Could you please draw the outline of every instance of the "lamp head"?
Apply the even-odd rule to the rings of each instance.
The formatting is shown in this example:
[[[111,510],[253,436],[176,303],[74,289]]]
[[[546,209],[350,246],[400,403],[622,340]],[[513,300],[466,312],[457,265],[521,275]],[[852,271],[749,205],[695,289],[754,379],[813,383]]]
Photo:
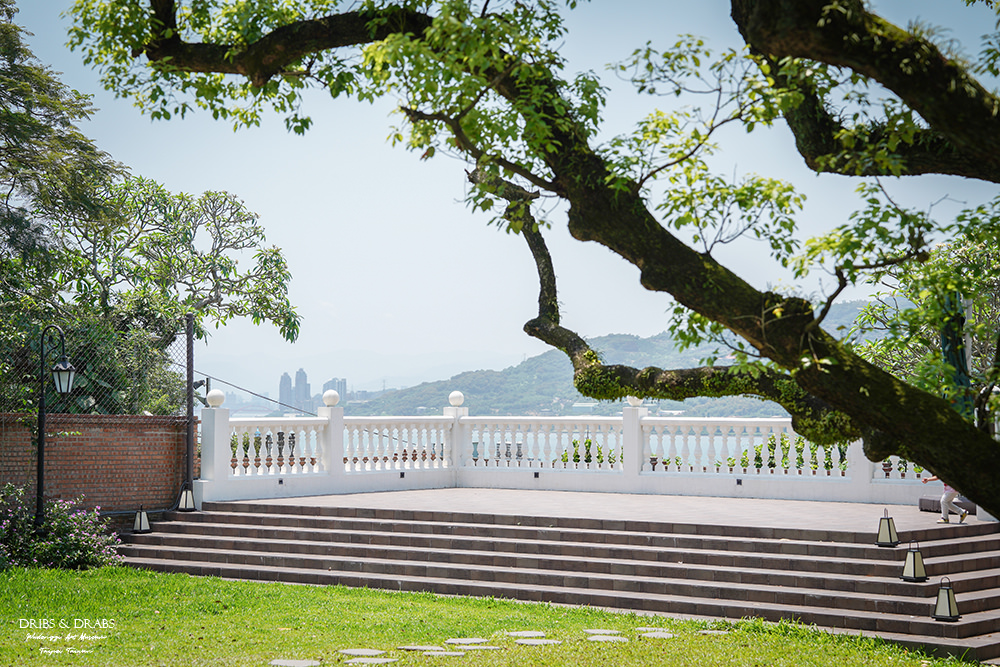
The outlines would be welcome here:
[[[57,392],[62,395],[69,394],[72,390],[76,372],[75,368],[64,355],[61,360],[54,365],[51,371],[53,379]]]

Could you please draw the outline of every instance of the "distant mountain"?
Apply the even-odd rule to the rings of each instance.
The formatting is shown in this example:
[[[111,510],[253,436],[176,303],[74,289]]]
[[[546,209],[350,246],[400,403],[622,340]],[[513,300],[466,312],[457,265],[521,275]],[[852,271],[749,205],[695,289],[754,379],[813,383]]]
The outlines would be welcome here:
[[[479,370],[460,373],[446,380],[425,383],[405,389],[388,392],[371,401],[347,403],[345,412],[350,415],[398,415],[441,414],[451,392],[459,389],[465,396],[464,404],[472,415],[565,415],[583,412],[607,415],[620,413],[621,402],[597,402],[578,393],[572,383],[572,367],[566,355],[558,350],[551,350],[503,370]],[[590,339],[590,344],[601,353],[606,362],[640,367],[681,368],[696,366],[709,352],[707,347],[679,352],[667,332],[646,338],[625,334],[614,334]],[[660,411],[682,411],[689,416],[731,416],[754,417],[783,416],[787,414],[778,404],[743,397],[725,398],[693,398],[682,402],[659,401]],[[845,335],[865,302],[856,301],[834,306],[823,327],[834,334]]]

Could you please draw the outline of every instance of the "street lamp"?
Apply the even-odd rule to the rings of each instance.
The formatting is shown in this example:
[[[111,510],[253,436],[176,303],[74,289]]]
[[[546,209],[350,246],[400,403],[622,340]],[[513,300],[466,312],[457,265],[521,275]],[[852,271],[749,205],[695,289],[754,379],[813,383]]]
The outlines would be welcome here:
[[[51,370],[52,379],[59,394],[63,395],[71,393],[76,370],[69,361],[65,353],[65,340],[63,332],[58,325],[48,325],[42,330],[40,346],[39,399],[37,429],[38,454],[37,459],[36,501],[35,524],[36,530],[40,530],[44,520],[43,492],[44,488],[45,415],[45,339],[50,329],[55,329],[59,334],[61,346],[61,360],[54,365]]]

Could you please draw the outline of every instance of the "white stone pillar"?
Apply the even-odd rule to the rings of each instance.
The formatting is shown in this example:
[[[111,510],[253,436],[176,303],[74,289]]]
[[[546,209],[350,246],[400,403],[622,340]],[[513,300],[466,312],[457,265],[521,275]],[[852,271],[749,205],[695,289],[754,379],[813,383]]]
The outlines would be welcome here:
[[[224,393],[219,390],[211,390],[206,398],[210,407],[202,409],[200,417],[201,421],[201,458],[200,477],[194,484],[195,505],[201,510],[203,500],[215,500],[220,494],[213,489],[213,485],[224,484],[232,474],[230,440],[229,409],[220,407],[224,401]]]
[[[623,453],[624,473],[627,478],[638,478],[642,469],[644,450],[644,438],[642,428],[642,421],[648,414],[648,409],[641,406],[642,400],[630,396],[628,399],[629,405],[623,408]]]
[[[339,393],[334,390],[327,390],[323,396],[324,406],[318,409],[318,416],[327,419],[327,424],[324,430],[322,468],[330,475],[332,485],[336,488],[345,477],[344,454],[344,408],[338,407],[339,399]]]
[[[850,443],[847,452],[848,463],[847,474],[851,488],[850,501],[857,502],[878,503],[884,501],[879,496],[874,484],[874,477],[877,464],[869,460],[864,454],[862,441],[858,440]]]
[[[464,402],[464,396],[461,392],[456,390],[449,395],[449,401],[450,405],[443,408],[443,415],[453,420],[450,435],[447,439],[447,450],[445,454],[445,459],[450,467],[454,467],[460,471],[465,465],[467,458],[470,454],[471,445],[466,427],[461,422],[461,418],[469,416],[469,409],[461,406]]]

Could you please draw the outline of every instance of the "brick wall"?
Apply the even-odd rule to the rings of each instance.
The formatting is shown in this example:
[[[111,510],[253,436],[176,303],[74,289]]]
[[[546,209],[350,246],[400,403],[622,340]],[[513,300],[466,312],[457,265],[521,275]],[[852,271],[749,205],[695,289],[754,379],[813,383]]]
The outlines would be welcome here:
[[[83,494],[85,507],[100,506],[103,512],[132,511],[142,505],[149,510],[167,508],[175,502],[184,479],[186,421],[184,417],[46,414],[45,476],[45,498],[73,499]],[[29,429],[25,426],[22,415],[0,414],[0,484],[10,482],[28,487],[30,496],[34,497],[36,476],[36,453]],[[28,416],[29,423],[34,423],[35,416]],[[195,460],[195,477],[199,466]]]

